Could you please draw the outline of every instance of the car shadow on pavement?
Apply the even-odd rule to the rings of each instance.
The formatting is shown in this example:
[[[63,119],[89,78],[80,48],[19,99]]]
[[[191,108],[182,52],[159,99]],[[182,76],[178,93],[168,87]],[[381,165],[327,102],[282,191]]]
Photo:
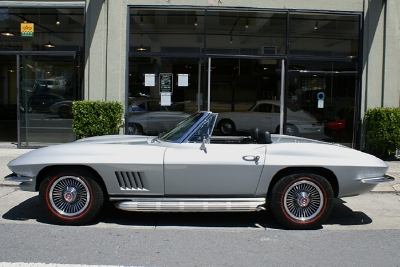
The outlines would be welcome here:
[[[88,225],[95,225],[99,223],[138,227],[163,228],[227,228],[267,229],[286,229],[280,225],[269,211],[251,212],[192,212],[188,213],[170,212],[129,212],[116,209],[112,203],[107,203],[95,220]],[[40,205],[38,195],[26,200],[3,214],[2,218],[6,220],[19,221],[35,220],[40,223],[51,224]],[[354,211],[346,206],[346,202],[341,199],[335,199],[333,209],[331,214],[323,225],[363,225],[372,223],[372,219],[364,213],[359,211]]]
[[[46,216],[39,202],[39,196],[35,196],[28,199],[16,206],[10,209],[10,210],[3,214],[2,218],[6,220],[21,221],[35,220],[39,222],[48,223],[49,223],[49,221]]]
[[[354,211],[344,204],[348,203],[341,199],[335,199],[334,201],[334,205],[331,213],[327,220],[325,221],[324,225],[344,225],[348,226],[353,225],[353,226],[371,224],[372,220],[369,216],[364,213],[360,211]]]

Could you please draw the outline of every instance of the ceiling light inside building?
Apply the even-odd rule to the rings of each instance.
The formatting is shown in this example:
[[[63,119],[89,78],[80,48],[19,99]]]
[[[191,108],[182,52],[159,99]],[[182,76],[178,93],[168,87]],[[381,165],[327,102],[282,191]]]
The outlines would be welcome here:
[[[8,27],[7,30],[2,32],[1,31],[1,35],[6,36],[13,36],[15,35],[11,32],[10,31]]]
[[[48,35],[49,39],[48,43],[44,44],[45,47],[50,48],[54,48],[55,46],[55,45],[51,43],[50,38],[50,34]]]
[[[137,51],[146,51],[146,49],[147,48],[143,47],[142,42],[142,33],[141,36],[141,43],[140,47],[137,48]]]
[[[318,28],[318,21],[317,19],[315,25],[314,29],[317,30]]]

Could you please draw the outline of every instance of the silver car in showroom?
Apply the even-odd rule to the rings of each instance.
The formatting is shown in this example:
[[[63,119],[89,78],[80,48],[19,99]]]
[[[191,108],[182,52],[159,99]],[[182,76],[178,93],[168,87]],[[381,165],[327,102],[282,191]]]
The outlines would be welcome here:
[[[182,108],[177,108],[176,103],[171,107],[161,105],[159,99],[145,98],[139,99],[133,98],[129,100],[128,113],[129,114],[128,121],[127,134],[134,135],[136,134],[157,135],[170,129],[183,120],[190,116],[190,113],[185,112],[182,103]]]
[[[51,221],[58,224],[79,225],[88,223],[94,219],[108,200],[115,203],[115,207],[126,211],[179,212],[245,212],[269,209],[280,223],[290,229],[314,229],[320,227],[332,210],[334,198],[354,196],[370,191],[379,183],[391,181],[395,179],[385,175],[389,165],[374,156],[340,145],[285,135],[272,135],[266,131],[253,129],[250,136],[211,136],[218,115],[211,112],[196,112],[161,136],[119,135],[92,137],[65,144],[51,146],[31,151],[9,162],[8,167],[13,172],[4,179],[20,183],[20,189],[28,191],[39,191],[40,203]]]
[[[217,123],[217,127],[221,134],[226,135],[231,135],[238,131],[248,132],[253,128],[257,128],[268,131],[272,133],[279,133],[280,119],[280,100],[260,100],[255,102],[251,108],[244,112],[224,112],[219,114]],[[296,135],[300,133],[312,133],[323,132],[323,124],[319,123],[313,115],[295,105],[288,103],[287,107],[287,116],[286,135]]]

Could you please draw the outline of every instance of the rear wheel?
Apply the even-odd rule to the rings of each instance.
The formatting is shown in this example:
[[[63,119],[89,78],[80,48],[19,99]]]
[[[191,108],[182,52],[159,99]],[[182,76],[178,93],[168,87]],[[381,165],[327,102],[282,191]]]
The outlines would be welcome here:
[[[279,180],[274,186],[269,196],[269,203],[271,211],[280,223],[290,229],[314,229],[320,227],[322,222],[324,222],[331,212],[333,205],[333,191],[329,182],[323,177],[318,175],[304,173],[306,174],[297,174],[286,176]]]
[[[287,125],[286,126],[286,135],[288,135],[293,136],[298,134],[298,129],[295,125],[289,124]]]
[[[236,128],[234,122],[231,120],[227,119],[223,119],[219,124],[219,128],[220,132],[224,135],[231,135],[235,133],[236,132]]]
[[[97,216],[103,205],[104,201],[103,191],[96,178],[91,172],[83,169],[70,169],[72,170],[56,171],[49,173],[40,186],[39,191],[39,196],[41,204],[50,220],[58,224],[73,225],[81,225],[89,222]]]
[[[296,126],[291,124],[287,124],[286,126],[286,130],[285,135],[294,136],[294,135],[298,135],[299,132],[297,127]],[[278,125],[276,129],[275,133],[279,134],[280,130],[280,126]]]
[[[59,116],[62,118],[71,118],[72,116],[72,111],[70,107],[66,106],[63,106],[59,108]]]

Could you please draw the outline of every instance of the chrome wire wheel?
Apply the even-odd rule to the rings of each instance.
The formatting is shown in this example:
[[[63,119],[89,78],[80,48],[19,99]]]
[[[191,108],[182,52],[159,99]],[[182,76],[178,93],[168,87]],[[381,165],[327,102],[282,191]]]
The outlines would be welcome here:
[[[71,217],[76,216],[82,213],[86,210],[90,203],[90,191],[87,185],[81,178],[74,176],[62,176],[55,181],[52,185],[49,191],[49,198],[52,208],[56,210],[60,214],[64,216]]]
[[[322,209],[324,205],[324,197],[323,193],[319,187],[314,183],[310,181],[305,180],[303,181],[299,181],[291,185],[286,191],[283,197],[284,208],[287,214],[292,218],[299,221],[307,221],[312,219],[318,215]]]

